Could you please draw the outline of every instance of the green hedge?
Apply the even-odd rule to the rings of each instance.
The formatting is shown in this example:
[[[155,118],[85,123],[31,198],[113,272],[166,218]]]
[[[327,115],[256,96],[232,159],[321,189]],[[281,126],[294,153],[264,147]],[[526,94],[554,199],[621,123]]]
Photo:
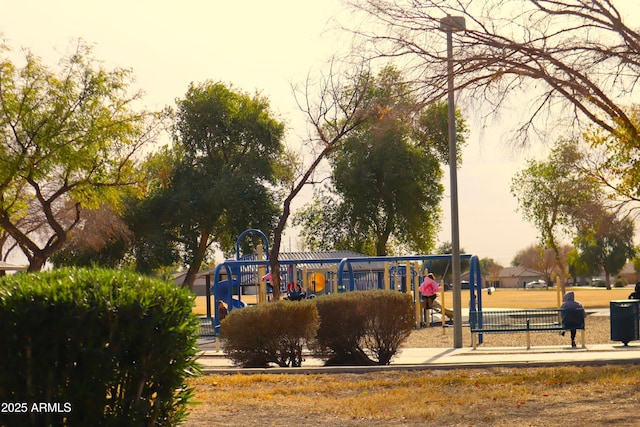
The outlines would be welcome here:
[[[342,365],[386,365],[397,352],[401,344],[409,337],[415,321],[413,302],[410,295],[394,291],[373,290],[373,291],[353,292],[323,296],[314,299],[321,321],[313,347],[316,352],[327,360],[327,364]]]
[[[314,337],[318,326],[318,313],[312,300],[298,302],[280,301],[231,311],[221,323],[220,334],[223,349],[226,355],[238,365],[245,367],[268,367],[272,362],[282,367],[292,366],[299,367],[303,361],[302,352],[303,347]]]
[[[15,403],[18,410],[26,403],[26,413],[6,412],[0,414],[1,425],[102,426],[160,426],[177,425],[185,416],[185,405],[193,392],[185,383],[186,378],[199,372],[195,359],[198,319],[192,313],[193,300],[190,293],[171,284],[126,271],[106,270],[61,269],[37,274],[18,274],[0,279],[0,346],[3,350],[3,359],[0,365],[0,401]]]

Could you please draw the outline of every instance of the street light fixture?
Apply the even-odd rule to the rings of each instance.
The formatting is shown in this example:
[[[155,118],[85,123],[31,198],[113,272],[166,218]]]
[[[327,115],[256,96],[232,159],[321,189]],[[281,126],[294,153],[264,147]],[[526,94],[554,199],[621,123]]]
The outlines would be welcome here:
[[[447,70],[448,92],[448,125],[450,180],[451,206],[452,259],[453,303],[454,343],[454,349],[463,347],[462,331],[460,267],[460,254],[458,208],[457,168],[456,132],[453,69],[453,58],[452,33],[462,31],[466,29],[464,17],[448,15],[440,20],[440,29],[447,34]]]

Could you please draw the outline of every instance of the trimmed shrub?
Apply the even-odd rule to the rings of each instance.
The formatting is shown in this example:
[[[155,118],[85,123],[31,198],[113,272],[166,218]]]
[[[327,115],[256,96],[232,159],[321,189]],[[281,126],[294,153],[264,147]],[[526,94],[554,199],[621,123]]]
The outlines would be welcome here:
[[[628,284],[628,282],[626,278],[622,277],[618,277],[614,280],[613,287],[618,288],[622,288],[627,286]]]
[[[411,295],[394,291],[375,290],[322,296],[314,300],[318,309],[321,320],[313,347],[319,355],[327,359],[327,365],[370,365],[374,364],[385,365],[390,363],[391,359],[397,352],[400,346],[408,337],[414,325],[414,310]]]
[[[0,346],[3,350],[3,360],[0,366],[0,402],[26,402],[28,413],[0,413],[0,425],[111,426],[177,426],[185,417],[185,405],[194,392],[186,384],[186,378],[199,372],[196,362],[198,318],[192,314],[193,298],[189,292],[174,285],[127,271],[105,270],[62,269],[36,274],[17,274],[0,280]],[[43,411],[34,411],[42,404],[50,405]]]
[[[374,315],[368,316],[365,325],[364,346],[373,354],[379,365],[385,365],[390,363],[391,359],[397,352],[401,345],[409,336],[414,326],[415,320],[415,312],[411,295],[403,293],[390,291],[366,291],[364,295],[365,305],[369,313]]]
[[[318,355],[326,359],[328,365],[368,365],[375,364],[368,356],[361,346],[366,329],[366,320],[367,316],[365,304],[361,303],[364,292],[350,292],[321,296],[314,299],[320,318],[320,326],[317,332],[316,339],[313,344],[313,348]]]
[[[220,336],[224,353],[235,363],[243,367],[268,367],[270,363],[274,363],[281,367],[293,366],[300,367],[303,360],[302,355],[302,348],[315,336],[318,326],[318,313],[314,304],[310,301],[293,302],[287,301],[277,301],[271,303],[234,310],[221,322]]]

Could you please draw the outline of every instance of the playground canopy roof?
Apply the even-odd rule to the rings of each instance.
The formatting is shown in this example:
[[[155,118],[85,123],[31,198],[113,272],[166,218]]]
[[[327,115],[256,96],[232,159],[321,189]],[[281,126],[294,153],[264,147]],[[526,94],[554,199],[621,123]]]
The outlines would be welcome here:
[[[278,258],[281,264],[286,265],[294,264],[298,267],[320,268],[325,268],[330,265],[333,266],[338,264],[342,260],[346,258],[350,259],[359,258],[369,258],[369,256],[361,253],[345,250],[337,251],[322,251],[300,252],[283,252],[279,254]],[[353,268],[356,270],[382,270],[384,267],[384,262],[380,261],[373,261],[365,264],[359,263]],[[257,260],[257,254],[248,254],[242,257],[242,260]]]

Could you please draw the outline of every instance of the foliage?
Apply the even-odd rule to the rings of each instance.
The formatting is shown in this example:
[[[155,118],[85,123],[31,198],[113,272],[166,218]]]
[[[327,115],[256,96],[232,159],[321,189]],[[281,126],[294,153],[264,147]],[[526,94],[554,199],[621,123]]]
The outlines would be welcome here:
[[[60,250],[51,256],[50,261],[57,267],[69,267],[74,266],[81,267],[98,266],[108,268],[114,268],[122,266],[126,254],[130,245],[131,233],[124,220],[115,210],[106,204],[102,204],[98,209],[83,209],[82,214],[83,219],[79,225],[70,233],[66,242]]]
[[[614,133],[591,128],[582,136],[595,154],[588,157],[591,163],[588,172],[602,183],[604,188],[608,190],[610,197],[624,204],[630,205],[634,209],[638,209],[640,200],[640,159],[637,154],[640,147],[640,139],[635,131],[630,131],[629,126],[623,122],[617,122]],[[629,119],[636,129],[640,129],[640,105],[634,104],[624,110],[629,113]]]
[[[518,251],[512,262],[514,266],[518,266],[543,272],[547,279],[553,279],[555,275],[561,276],[561,272],[558,269],[558,257],[561,265],[567,265],[570,271],[572,267],[569,264],[569,255],[574,248],[570,245],[561,245],[557,247],[557,251],[551,248],[546,247],[541,244],[535,244]]]
[[[167,282],[162,282],[127,271],[107,270],[60,269],[36,274],[20,274],[4,277],[0,282],[0,345],[6,353],[0,368],[0,400],[6,402],[62,402],[71,404],[70,411],[27,415],[2,413],[2,425],[116,426],[127,425],[165,426],[178,424],[184,417],[185,406],[193,392],[185,383],[186,378],[198,372],[195,360],[198,319],[192,313],[193,300],[189,293]]]
[[[589,229],[580,234],[576,239],[576,246],[580,253],[580,259],[584,262],[598,266],[604,270],[606,275],[606,286],[610,289],[609,276],[618,274],[622,269],[628,260],[635,256],[635,249],[633,244],[634,230],[634,223],[630,218],[619,219],[613,214],[602,214],[598,221],[590,224]]]
[[[0,48],[0,129],[0,228],[15,240],[29,261],[31,271],[39,271],[50,256],[61,248],[69,233],[82,221],[82,209],[93,209],[106,202],[117,208],[124,188],[131,188],[138,178],[136,153],[159,132],[159,114],[134,110],[135,103],[141,96],[137,93],[131,94],[130,85],[132,79],[130,71],[123,69],[106,70],[91,55],[91,48],[79,41],[76,49],[61,59],[59,71],[50,70],[36,55],[26,51],[24,65],[19,67],[8,58],[11,50],[3,43]]]
[[[363,292],[352,292],[341,294],[326,295],[314,299],[321,321],[313,347],[326,359],[328,364],[387,365],[409,335],[415,322],[411,295],[394,291],[375,290]]]
[[[302,225],[302,237],[313,250],[317,246],[356,250],[373,255],[386,255],[390,252],[389,243],[394,242],[414,251],[428,252],[434,245],[433,237],[439,224],[439,205],[443,194],[441,162],[448,160],[447,107],[445,103],[435,103],[425,109],[412,94],[411,86],[403,83],[401,74],[395,68],[387,67],[380,72],[376,78],[371,77],[367,96],[370,103],[378,106],[378,113],[359,125],[345,139],[341,150],[333,151],[328,158],[332,168],[332,185],[325,188],[330,194],[318,192],[313,203],[296,216],[296,223]],[[465,143],[466,126],[458,114],[457,124],[459,135],[458,146]]]
[[[370,314],[367,319],[363,344],[371,352],[379,365],[387,365],[399,349],[402,343],[407,339],[415,324],[415,312],[412,299],[409,294],[387,291],[368,291],[363,293],[364,303]]]
[[[623,277],[617,277],[614,281],[613,286],[616,288],[623,288],[627,286],[628,285],[628,281]]]
[[[361,340],[364,335],[365,324],[367,315],[364,304],[358,304],[358,298],[363,292],[350,292],[345,293],[321,296],[314,299],[319,315],[322,320],[313,345],[313,349],[328,360],[327,364],[353,364],[360,365],[373,364],[361,346]]]
[[[567,253],[567,263],[569,275],[573,278],[575,284],[578,278],[592,277],[599,274],[600,268],[597,264],[588,262],[584,257],[581,257],[579,251],[575,248]]]
[[[489,282],[497,281],[500,272],[504,267],[496,262],[493,258],[485,258],[480,259],[480,266],[482,275],[486,277]]]
[[[248,228],[273,229],[279,211],[277,194],[273,190],[284,173],[282,163],[284,125],[273,118],[267,99],[257,94],[252,96],[220,83],[207,81],[200,84],[191,84],[184,98],[177,101],[177,118],[175,128],[175,143],[173,151],[165,150],[149,160],[147,165],[155,183],[150,187],[149,196],[133,205],[133,218],[138,248],[148,251],[143,261],[148,265],[156,265],[178,251],[182,254],[184,264],[190,266],[184,281],[191,287],[202,262],[206,262],[212,246],[216,245],[226,251],[232,250],[236,236]]]
[[[314,173],[322,161],[333,151],[341,148],[345,138],[364,121],[368,120],[372,115],[376,114],[376,106],[372,105],[366,95],[369,87],[369,75],[358,70],[354,73],[346,73],[348,83],[339,82],[333,70],[327,78],[322,78],[319,84],[320,90],[318,99],[313,101],[310,97],[310,81],[308,80],[303,100],[297,99],[301,108],[307,116],[309,125],[314,129],[314,134],[308,142],[312,147],[312,159],[308,165],[303,167],[299,159],[291,155],[287,156],[286,163],[300,168],[285,181],[289,190],[285,193],[282,205],[282,212],[273,231],[273,239],[271,243],[269,258],[270,271],[280,271],[279,256],[283,233],[288,220],[292,212],[291,207],[293,201],[306,185],[313,182]],[[275,300],[280,298],[280,275],[275,275],[272,282]]]
[[[317,309],[310,299],[299,302],[281,301],[250,307],[240,310],[232,310],[229,314],[221,323],[220,335],[224,352],[229,358],[242,367],[267,367],[271,362],[283,367],[289,366],[300,367],[303,360],[302,353],[303,347],[315,336],[319,321]]]
[[[563,278],[565,273],[565,263],[561,255],[562,247],[560,240],[562,236],[570,236],[574,230],[574,226],[589,208],[597,204],[599,187],[598,182],[585,176],[576,166],[583,155],[573,141],[559,140],[545,161],[530,160],[527,167],[522,171],[516,174],[512,180],[511,191],[518,200],[519,206],[525,218],[533,223],[539,231],[541,241],[544,247],[552,249],[555,253],[557,273]]]

